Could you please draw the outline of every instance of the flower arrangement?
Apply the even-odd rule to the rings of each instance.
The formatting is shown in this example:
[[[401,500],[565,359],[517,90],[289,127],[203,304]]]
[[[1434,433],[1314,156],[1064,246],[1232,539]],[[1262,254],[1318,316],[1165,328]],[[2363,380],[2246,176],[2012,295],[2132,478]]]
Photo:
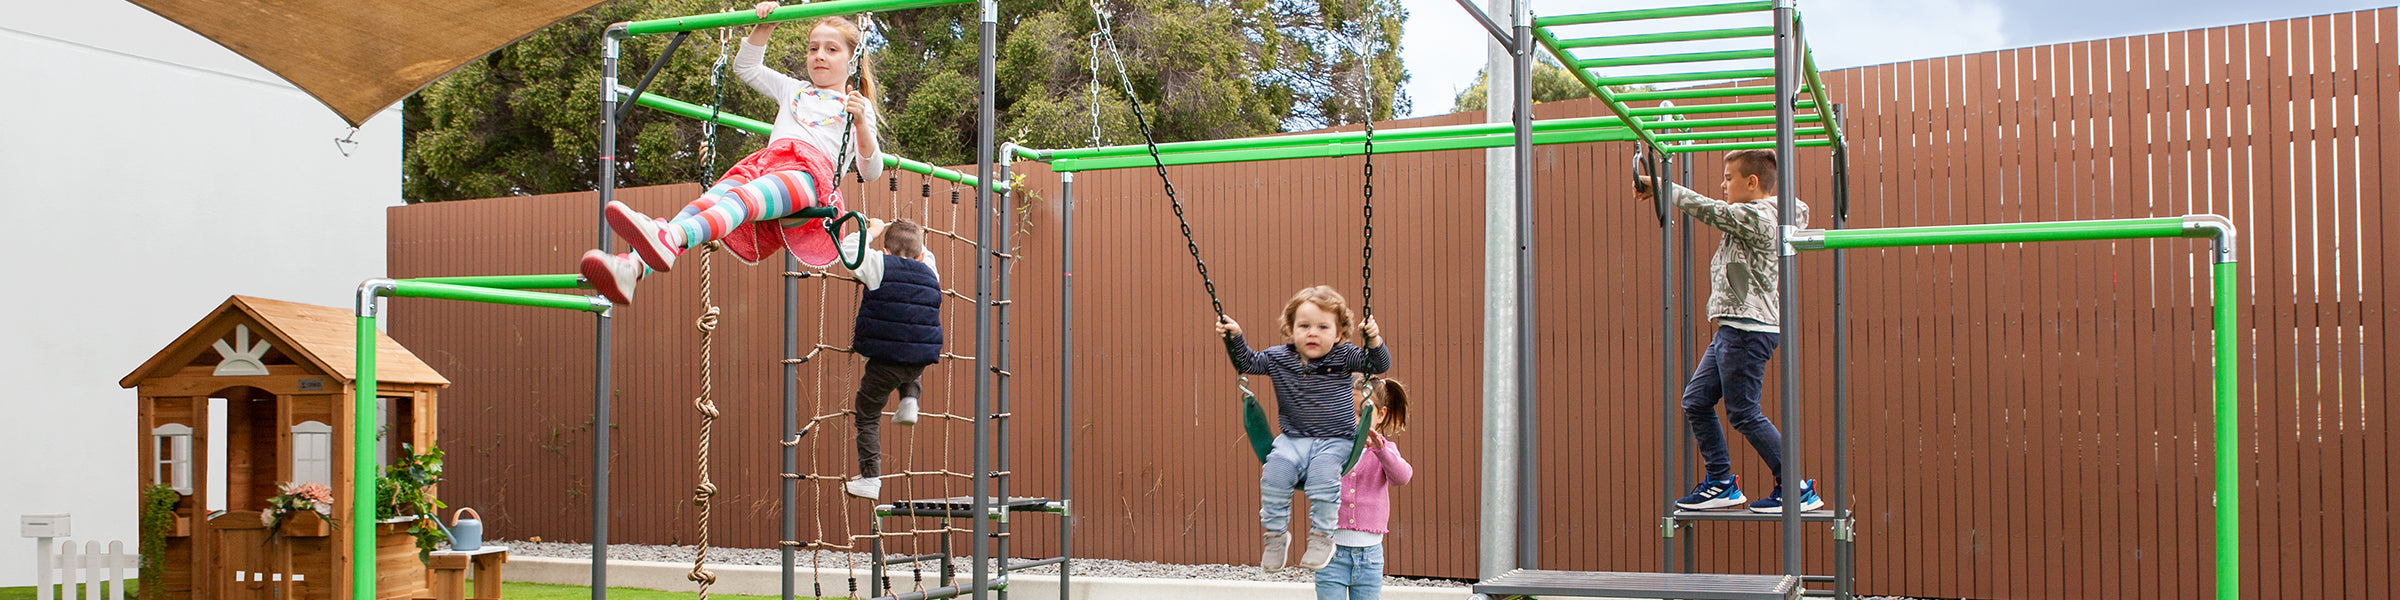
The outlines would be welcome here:
[[[285,521],[300,513],[313,512],[329,523],[338,523],[333,518],[333,493],[328,485],[311,482],[297,484],[287,483],[280,485],[282,493],[267,500],[267,508],[260,513],[261,521],[269,529],[270,541],[278,536]]]

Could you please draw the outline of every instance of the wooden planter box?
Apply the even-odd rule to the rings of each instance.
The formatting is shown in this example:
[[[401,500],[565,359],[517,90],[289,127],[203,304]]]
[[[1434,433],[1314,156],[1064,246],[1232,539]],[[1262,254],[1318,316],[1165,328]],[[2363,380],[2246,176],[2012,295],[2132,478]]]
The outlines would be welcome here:
[[[420,561],[417,552],[415,536],[407,532],[413,519],[376,523],[377,547],[376,559],[377,568],[376,597],[380,600],[409,600],[430,594],[425,563]]]
[[[314,511],[300,511],[286,516],[279,525],[281,535],[288,537],[326,537],[330,535],[330,525],[321,514]]]
[[[178,515],[172,520],[172,524],[166,534],[166,537],[176,538],[191,537],[191,517]]]

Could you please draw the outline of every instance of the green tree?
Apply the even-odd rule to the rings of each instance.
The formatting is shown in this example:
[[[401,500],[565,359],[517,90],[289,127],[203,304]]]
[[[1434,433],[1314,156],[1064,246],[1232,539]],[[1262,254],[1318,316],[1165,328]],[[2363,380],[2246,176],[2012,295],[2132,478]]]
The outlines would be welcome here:
[[[1078,147],[1093,143],[1096,113],[1101,144],[1141,142],[1114,60],[1118,56],[1159,142],[1239,137],[1364,120],[1362,89],[1374,91],[1374,116],[1387,118],[1408,108],[1397,50],[1404,10],[1391,0],[1002,0],[997,72],[998,139],[1036,147]],[[597,188],[599,34],[609,23],[747,8],[721,0],[617,0],[567,19],[465,66],[413,96],[405,103],[404,197],[413,202],[589,190]],[[880,84],[885,151],[938,164],[965,164],[976,159],[978,9],[971,5],[877,13],[868,41]],[[709,180],[765,142],[764,136],[718,127],[713,146],[702,122],[637,108],[620,124],[618,184],[630,186]],[[695,32],[651,84],[652,92],[770,121],[775,107],[727,73],[711,76],[720,48],[730,55],[748,29]],[[672,36],[644,36],[625,43],[618,78],[633,86]],[[770,68],[798,72],[808,27],[779,27],[767,56]],[[1097,5],[1110,16],[1112,36],[1103,40],[1092,12]]]
[[[1538,54],[1538,60],[1531,73],[1531,100],[1536,103],[1594,97],[1588,87],[1549,54]],[[1489,84],[1488,73],[1479,71],[1474,85],[1454,96],[1452,112],[1472,111],[1485,109]],[[1611,93],[1641,89],[1647,89],[1651,86],[1614,86]]]

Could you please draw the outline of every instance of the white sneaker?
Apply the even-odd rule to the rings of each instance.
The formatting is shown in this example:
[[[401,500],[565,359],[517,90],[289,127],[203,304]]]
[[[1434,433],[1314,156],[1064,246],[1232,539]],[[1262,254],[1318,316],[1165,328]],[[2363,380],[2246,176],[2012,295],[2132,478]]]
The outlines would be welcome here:
[[[580,260],[580,271],[584,278],[596,291],[618,306],[631,305],[630,299],[644,268],[640,261],[629,256],[608,254],[596,249],[587,251]]]
[[[855,477],[844,482],[844,492],[851,496],[871,500],[878,499],[880,488],[880,478]]]
[[[1282,531],[1266,532],[1263,539],[1264,549],[1260,565],[1263,571],[1270,574],[1275,573],[1284,567],[1288,561],[1290,533]]]
[[[900,401],[893,418],[893,423],[900,425],[915,425],[919,420],[918,398],[913,397],[903,397]]]
[[[675,259],[683,251],[681,227],[668,226],[663,222],[641,214],[621,202],[612,200],[604,209],[604,216],[611,229],[620,237],[627,240],[637,256],[652,269],[661,272],[670,271]]]
[[[1312,570],[1319,570],[1324,568],[1330,563],[1335,547],[1329,533],[1318,531],[1311,531],[1300,564],[1302,568]]]

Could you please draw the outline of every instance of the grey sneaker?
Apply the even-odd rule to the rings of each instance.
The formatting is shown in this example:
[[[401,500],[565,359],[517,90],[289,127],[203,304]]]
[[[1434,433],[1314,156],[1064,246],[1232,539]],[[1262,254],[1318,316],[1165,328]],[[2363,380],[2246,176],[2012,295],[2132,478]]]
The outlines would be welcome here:
[[[1290,543],[1290,536],[1288,532],[1276,531],[1264,534],[1264,549],[1260,565],[1263,571],[1267,573],[1275,573],[1284,567],[1288,561],[1288,551]]]
[[[1301,559],[1300,566],[1305,569],[1316,570],[1326,567],[1332,558],[1335,549],[1335,545],[1328,532],[1312,531],[1309,536],[1304,553]]]

